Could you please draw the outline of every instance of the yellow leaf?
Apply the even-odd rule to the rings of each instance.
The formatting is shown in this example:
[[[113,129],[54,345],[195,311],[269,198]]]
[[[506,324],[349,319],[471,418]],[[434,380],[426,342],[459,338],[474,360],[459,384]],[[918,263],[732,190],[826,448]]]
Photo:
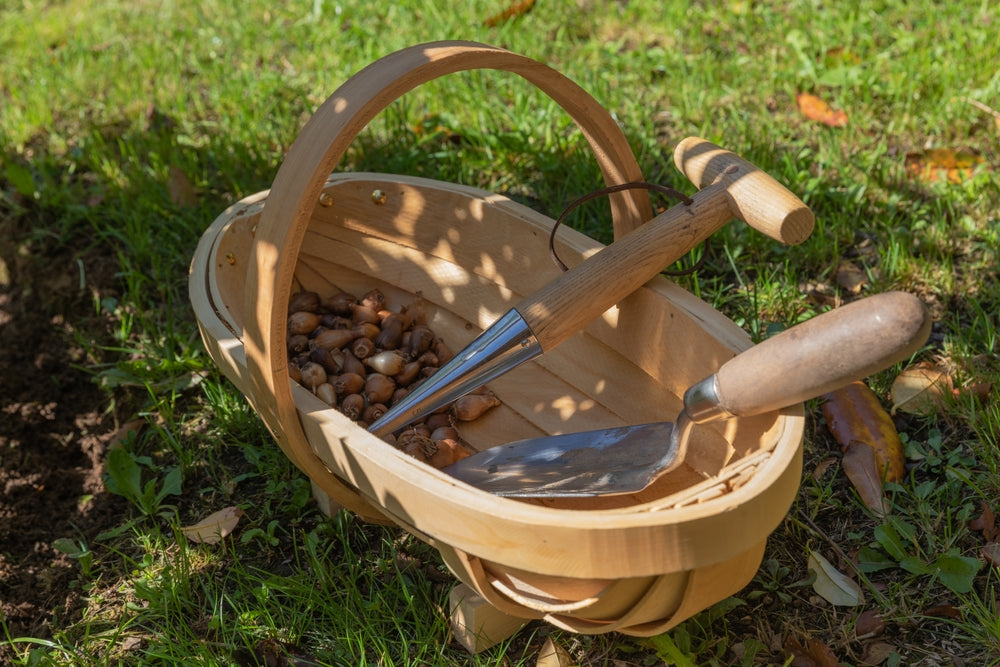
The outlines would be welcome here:
[[[898,410],[912,414],[928,415],[936,413],[944,404],[944,395],[952,392],[952,383],[950,375],[943,369],[935,365],[924,362],[904,369],[895,379],[891,388],[892,406],[891,411],[893,415]]]
[[[821,408],[829,430],[844,451],[855,441],[867,444],[875,450],[877,469],[889,481],[899,481],[905,475],[905,457],[901,440],[892,419],[882,407],[878,398],[864,382],[858,381],[849,384],[824,396],[825,401]]]
[[[912,152],[907,154],[905,160],[906,170],[911,177],[924,182],[931,182],[944,181],[950,183],[959,183],[969,178],[978,166],[985,162],[981,156],[966,150],[958,150],[950,148],[937,148],[919,152]]]
[[[198,523],[180,529],[183,534],[191,541],[195,543],[216,544],[231,533],[244,513],[240,508],[233,506],[213,513]]]

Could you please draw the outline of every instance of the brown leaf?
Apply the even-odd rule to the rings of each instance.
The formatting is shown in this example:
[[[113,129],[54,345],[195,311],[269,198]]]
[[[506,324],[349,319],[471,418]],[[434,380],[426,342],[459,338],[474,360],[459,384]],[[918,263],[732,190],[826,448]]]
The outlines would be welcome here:
[[[835,110],[831,108],[829,104],[817,96],[807,93],[801,93],[795,96],[800,112],[811,120],[819,122],[832,127],[842,127],[848,125],[848,118],[846,114],[843,110]]]
[[[906,170],[912,178],[925,182],[935,182],[942,181],[953,184],[962,182],[970,177],[976,169],[985,162],[981,156],[972,152],[958,149],[946,148],[937,148],[924,151],[907,153],[905,160]]]
[[[842,262],[838,267],[836,277],[838,285],[850,293],[856,295],[860,293],[864,286],[868,284],[868,277],[865,271],[852,262]]]
[[[533,8],[536,0],[519,0],[512,3],[502,11],[489,17],[482,22],[485,27],[496,27],[508,21],[526,14]]]
[[[981,502],[982,512],[980,516],[967,522],[970,530],[981,532],[987,540],[993,540],[1000,536],[1000,529],[997,528],[995,514],[989,505],[985,501]]]
[[[812,474],[813,479],[819,480],[824,476],[832,464],[836,462],[835,458],[831,457],[823,460],[817,464]]]
[[[197,196],[194,187],[185,172],[175,165],[171,165],[169,172],[168,190],[171,203],[177,206],[186,206],[190,207],[197,205]]]
[[[896,652],[896,647],[885,642],[874,642],[867,645],[866,644],[860,664],[869,667],[873,667],[881,664],[887,660],[892,654]]]
[[[952,605],[938,605],[930,607],[924,610],[924,615],[932,617],[949,618],[959,620],[962,618],[962,613],[960,609]]]
[[[953,392],[952,378],[945,369],[930,362],[921,362],[903,370],[894,380],[891,390],[893,405],[891,409],[893,415],[898,409],[910,414],[929,415],[934,414],[944,406],[944,396]]]
[[[181,532],[191,541],[195,543],[215,544],[230,534],[244,514],[242,510],[234,506],[217,511],[195,524],[180,528]]]
[[[792,667],[839,667],[839,661],[828,646],[816,639],[810,638],[808,642],[808,648],[804,647],[794,636],[789,635],[784,644],[784,650],[792,660],[788,664]]]
[[[995,567],[1000,567],[1000,543],[996,542],[990,542],[980,549],[980,554],[984,559]]]
[[[863,501],[876,517],[883,518],[888,510],[887,502],[882,485],[882,478],[879,473],[874,449],[867,444],[854,441],[848,444],[845,450],[842,462],[842,468]]]
[[[898,481],[905,475],[905,458],[902,444],[895,426],[875,395],[863,381],[857,381],[825,395],[822,410],[829,430],[844,451],[854,441],[865,443],[874,449],[878,471],[889,481]]]
[[[872,609],[862,612],[858,617],[855,623],[855,634],[857,639],[862,639],[869,638],[881,635],[884,631],[886,626],[885,622],[880,612]]]

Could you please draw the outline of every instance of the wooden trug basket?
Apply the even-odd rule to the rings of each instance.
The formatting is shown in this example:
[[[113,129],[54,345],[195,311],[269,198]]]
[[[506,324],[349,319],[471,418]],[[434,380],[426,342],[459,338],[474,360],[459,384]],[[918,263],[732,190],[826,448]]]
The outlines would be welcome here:
[[[206,348],[230,380],[244,393],[288,457],[310,478],[317,498],[331,511],[344,507],[369,521],[398,525],[435,547],[461,582],[452,594],[453,625],[459,639],[473,652],[497,642],[532,618],[578,633],[621,632],[637,636],[658,634],[745,587],[759,568],[767,537],[782,521],[796,493],[801,471],[802,407],[697,427],[685,464],[640,493],[623,497],[525,502],[494,496],[466,485],[406,455],[354,424],[288,378],[285,337],[289,295],[304,288],[327,296],[341,289],[359,294],[378,287],[394,307],[410,303],[418,292],[431,306],[430,327],[456,351],[518,301],[558,275],[545,242],[554,221],[503,196],[460,185],[385,173],[332,173],[352,140],[383,108],[411,88],[448,73],[483,68],[515,72],[557,101],[583,130],[608,185],[642,180],[638,166],[615,120],[583,90],[547,66],[501,49],[463,41],[416,46],[382,58],[352,77],[317,110],[290,149],[270,189],[231,205],[205,232],[191,264],[190,294]],[[479,450],[526,437],[675,419],[685,390],[751,344],[746,334],[723,315],[668,280],[658,276],[554,350],[489,384],[504,404],[462,428],[463,437]],[[619,239],[651,217],[647,194],[631,189],[611,196],[614,232]],[[597,242],[570,229],[561,229],[556,244],[561,257],[572,267],[602,248]],[[687,140],[674,155],[679,167],[701,188],[698,157],[707,142]]]

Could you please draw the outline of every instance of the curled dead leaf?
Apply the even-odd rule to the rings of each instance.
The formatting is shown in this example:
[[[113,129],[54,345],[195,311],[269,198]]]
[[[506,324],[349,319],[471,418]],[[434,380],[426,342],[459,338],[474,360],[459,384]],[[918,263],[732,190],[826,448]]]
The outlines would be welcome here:
[[[945,396],[953,392],[953,385],[951,377],[947,371],[941,367],[929,362],[921,362],[905,369],[896,377],[892,385],[891,392],[893,403],[891,410],[893,415],[899,410],[910,414],[929,415],[934,414],[944,406]]]
[[[888,509],[888,504],[883,490],[881,473],[879,473],[874,449],[866,444],[855,441],[850,443],[845,450],[842,462],[842,468],[863,501],[876,517],[880,518],[884,517]]]
[[[836,279],[839,286],[851,294],[855,295],[859,294],[868,282],[868,277],[866,273],[863,269],[852,262],[846,261],[837,266]]]
[[[825,101],[817,96],[807,93],[801,93],[795,96],[800,112],[811,120],[833,127],[842,127],[848,125],[848,118],[846,113],[842,110],[835,110]]]
[[[195,524],[180,528],[181,532],[191,541],[195,543],[214,544],[219,542],[233,531],[244,513],[240,508],[233,506],[213,513],[204,519]]]
[[[905,471],[905,457],[901,440],[892,419],[882,407],[878,398],[864,382],[858,381],[826,394],[821,408],[829,430],[844,452],[852,442],[864,443],[874,448],[878,472],[888,481],[897,481],[903,478]]]

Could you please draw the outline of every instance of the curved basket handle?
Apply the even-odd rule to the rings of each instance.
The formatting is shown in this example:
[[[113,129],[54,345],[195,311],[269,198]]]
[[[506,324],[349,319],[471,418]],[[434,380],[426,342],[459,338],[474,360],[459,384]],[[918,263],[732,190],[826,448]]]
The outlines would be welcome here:
[[[249,377],[257,410],[284,451],[299,468],[318,483],[330,473],[312,451],[300,427],[289,383],[285,339],[287,305],[299,250],[324,183],[354,139],[375,116],[397,98],[417,86],[447,74],[474,69],[493,69],[513,72],[526,79],[558,103],[578,125],[593,150],[607,186],[641,179],[641,172],[628,143],[614,119],[585,90],[546,65],[499,48],[470,42],[451,41],[430,43],[401,50],[376,61],[353,76],[318,108],[289,150],[275,178],[259,220],[246,278],[244,310],[247,315],[243,335]],[[610,200],[616,237],[624,235],[652,216],[647,193],[640,189],[620,192]]]

